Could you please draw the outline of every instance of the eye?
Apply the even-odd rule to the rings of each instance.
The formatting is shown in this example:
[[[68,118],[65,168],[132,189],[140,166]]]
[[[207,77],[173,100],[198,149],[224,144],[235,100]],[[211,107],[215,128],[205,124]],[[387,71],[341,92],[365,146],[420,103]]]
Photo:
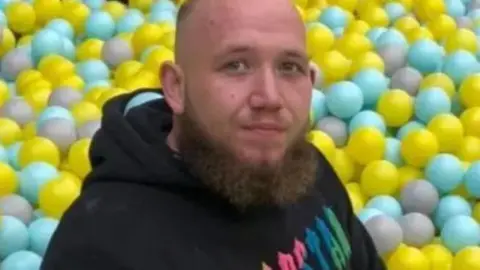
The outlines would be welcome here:
[[[280,64],[280,72],[281,72],[288,75],[303,74],[305,70],[300,64],[293,62],[285,62]]]
[[[227,62],[229,63],[225,64],[223,69],[231,73],[243,73],[247,71],[248,70],[248,66],[245,61],[239,60],[234,60],[236,61]]]

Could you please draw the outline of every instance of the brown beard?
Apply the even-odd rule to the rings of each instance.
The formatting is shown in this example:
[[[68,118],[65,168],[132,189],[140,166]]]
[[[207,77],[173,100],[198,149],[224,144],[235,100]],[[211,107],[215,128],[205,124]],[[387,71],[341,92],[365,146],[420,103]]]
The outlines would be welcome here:
[[[233,153],[224,146],[214,142],[206,132],[199,126],[190,113],[186,112],[183,116],[178,117],[180,130],[178,141],[181,154],[184,161],[190,169],[191,173],[200,179],[206,186],[226,199],[240,210],[250,207],[261,206],[279,206],[294,203],[307,194],[314,184],[318,160],[314,148],[306,141],[305,136],[307,129],[298,137],[287,151],[283,159],[275,164],[247,164],[238,160]]]

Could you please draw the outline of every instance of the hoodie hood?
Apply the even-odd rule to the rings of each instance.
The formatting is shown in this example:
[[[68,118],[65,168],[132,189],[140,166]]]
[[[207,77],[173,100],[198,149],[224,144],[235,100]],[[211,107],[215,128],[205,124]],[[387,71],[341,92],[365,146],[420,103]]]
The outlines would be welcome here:
[[[131,94],[123,95],[113,98],[104,106],[101,127],[93,137],[90,152],[90,159],[92,167],[92,171],[85,180],[84,189],[97,182],[111,181],[122,182],[132,182],[147,185],[180,185],[186,187],[200,187],[199,181],[193,181],[191,176],[186,178],[186,168],[176,154],[166,145],[166,138],[172,127],[172,112],[163,98],[151,100],[132,108],[130,102],[133,98],[162,92],[160,89],[145,89]]]

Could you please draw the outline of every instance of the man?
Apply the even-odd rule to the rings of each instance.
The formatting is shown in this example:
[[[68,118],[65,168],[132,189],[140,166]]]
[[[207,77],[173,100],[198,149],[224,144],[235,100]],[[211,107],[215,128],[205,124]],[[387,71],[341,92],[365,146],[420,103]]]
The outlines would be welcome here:
[[[179,13],[176,48],[176,63],[165,64],[161,73],[164,99],[149,102],[124,113],[126,105],[135,94],[118,97],[106,105],[101,129],[94,138],[91,151],[92,173],[87,177],[82,194],[64,216],[51,242],[42,266],[43,270],[176,269],[227,269],[231,270],[268,269],[359,269],[372,270],[384,268],[368,235],[353,213],[346,193],[327,161],[305,140],[311,99],[313,77],[305,52],[305,29],[290,0],[195,0],[186,4]]]

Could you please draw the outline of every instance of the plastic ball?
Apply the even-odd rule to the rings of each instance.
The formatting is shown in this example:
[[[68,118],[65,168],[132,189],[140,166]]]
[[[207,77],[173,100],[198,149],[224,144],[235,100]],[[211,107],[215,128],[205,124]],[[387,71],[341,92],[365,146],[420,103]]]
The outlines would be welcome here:
[[[51,238],[57,227],[59,222],[57,220],[49,218],[39,218],[30,224],[28,228],[30,241],[31,250],[40,256],[44,256]]]
[[[456,91],[455,86],[453,82],[446,74],[438,72],[439,73],[432,73],[423,78],[423,79],[420,85],[420,91],[427,89],[436,88],[440,88],[451,98],[453,97]]]
[[[370,25],[366,22],[362,20],[355,20],[346,27],[345,32],[348,33],[354,32],[357,33],[365,35],[368,31],[370,29]]]
[[[320,22],[327,26],[331,29],[335,29],[344,27],[347,23],[347,18],[345,13],[340,7],[334,6],[330,6],[323,10],[319,18],[319,22]]]
[[[480,245],[480,226],[474,219],[469,216],[463,215],[457,215],[447,220],[443,227],[441,231],[441,235],[442,241],[448,249],[455,253],[461,250],[466,247],[471,246],[476,246]]]
[[[427,26],[431,33],[432,33],[436,40],[442,40],[446,38],[455,32],[456,28],[456,24],[455,20],[451,17],[445,14],[442,14],[437,17],[427,22]]]
[[[450,154],[439,154],[431,159],[427,165],[425,169],[425,175],[430,182],[435,186],[440,193],[446,193],[452,191],[459,186],[462,181],[464,174],[464,170],[462,164],[458,158]]]
[[[468,169],[466,171],[464,176],[464,180],[465,186],[469,194],[473,195],[476,198],[480,198],[480,161],[475,161],[477,162],[472,163]]]
[[[462,17],[457,17],[455,20],[458,28],[463,28],[470,29],[474,26],[473,21],[470,17],[466,16],[460,16]]]
[[[396,166],[398,167],[404,165],[404,163],[403,159],[401,155],[401,141],[397,139],[393,138],[387,138],[386,141],[386,145],[385,149],[384,158],[385,160],[390,162]]]
[[[317,150],[321,152],[327,159],[332,158],[335,153],[335,144],[332,138],[328,135],[322,131],[318,130],[311,130],[308,135],[307,138],[310,143],[315,146]]]
[[[348,132],[346,123],[342,120],[336,117],[332,116],[327,116],[320,119],[315,126],[315,130],[320,130],[322,131],[332,138],[334,142],[337,147],[342,147],[346,144],[348,137]]]
[[[72,105],[77,103],[81,101],[83,97],[81,93],[77,90],[73,89],[69,87],[62,87],[55,89],[51,95],[50,96],[48,101],[48,105],[51,107],[63,107],[61,108],[69,109]]]
[[[395,127],[399,127],[403,125],[408,122],[411,118],[413,114],[413,99],[405,91],[398,89],[393,89],[382,94],[378,101],[377,106],[377,111],[383,118],[387,126]]]
[[[115,22],[111,16],[106,12],[100,11],[92,12],[86,20],[85,25],[85,32],[87,37],[92,38],[97,38],[102,40],[106,40],[110,38],[114,35],[115,31]]]
[[[460,97],[462,103],[465,107],[469,108],[476,107],[480,107],[480,74],[474,74],[467,76],[463,82],[461,84],[459,89]]]
[[[404,45],[392,44],[390,45],[386,45],[379,48],[377,50],[378,55],[382,58],[385,66],[385,72],[388,76],[392,76],[397,70],[406,66],[407,60],[407,51]]]
[[[142,25],[144,24],[145,20],[145,19],[141,13],[127,12],[117,20],[116,29],[118,33],[129,33],[133,32]]]
[[[460,120],[463,125],[464,130],[465,128],[465,134],[468,136],[475,136],[480,137],[480,107],[473,107],[471,108],[466,110],[461,114],[460,119]]]
[[[356,130],[363,127],[370,127],[377,128],[380,132],[385,133],[386,131],[386,126],[382,116],[377,113],[373,111],[368,110],[364,110],[355,115],[350,121],[348,126],[350,134],[354,132]]]
[[[350,137],[347,144],[347,151],[356,162],[362,165],[366,165],[373,161],[382,159],[384,155],[386,141],[385,138],[381,132],[374,128],[368,127],[363,127],[365,128],[360,128],[353,133]]]
[[[386,215],[394,219],[397,219],[402,216],[403,213],[402,208],[400,204],[394,197],[387,195],[382,195],[374,197],[373,198],[369,200],[365,206],[365,208],[373,208],[379,210],[385,214]]]
[[[341,149],[336,149],[330,160],[332,164],[335,171],[343,183],[348,183],[352,180],[353,180],[355,172],[355,165],[356,165],[353,161],[348,155],[345,150]]]
[[[423,180],[414,180],[416,181],[411,181],[404,186],[401,192],[401,203],[405,213],[409,213],[416,212],[424,214],[429,215],[433,213],[439,201],[439,195],[437,189],[430,182]]]
[[[389,22],[389,18],[387,12],[382,8],[378,6],[374,5],[371,6],[366,8],[365,9],[365,10],[359,14],[359,17],[370,25],[376,27],[384,27],[388,26]]]
[[[463,197],[455,195],[448,195],[441,198],[438,204],[434,214],[434,222],[438,229],[442,229],[447,221],[452,218],[456,216],[471,216],[472,210],[470,205]]]
[[[391,2],[386,4],[385,4],[384,8],[387,14],[388,14],[389,20],[390,22],[394,22],[399,18],[400,18],[405,15],[406,11],[404,6],[400,3],[395,2]]]
[[[399,219],[398,222],[402,229],[403,233],[403,242],[408,245],[414,247],[420,248],[430,243],[433,239],[435,235],[435,228],[432,222],[429,217],[424,214],[420,213],[408,213]]]
[[[90,13],[88,6],[81,2],[72,1],[70,2],[64,2],[62,12],[61,10],[62,18],[68,21],[73,27],[76,33],[83,33],[84,29],[85,23]]]
[[[13,2],[7,6],[5,10],[5,14],[7,18],[9,28],[15,32],[19,34],[25,34],[30,32],[34,29],[35,25],[36,16],[34,8],[29,3],[18,1],[20,2]]]
[[[479,269],[480,267],[480,260],[479,262],[478,257],[480,254],[480,247],[476,246],[472,246],[464,248],[457,253],[453,260],[452,269],[453,270],[472,270]]]
[[[43,161],[48,163],[56,167],[60,164],[60,153],[56,145],[50,140],[45,138],[39,137],[35,137],[24,142],[20,149],[19,154],[19,164],[22,168],[33,162]]]
[[[112,1],[114,2],[108,1],[103,6],[103,10],[110,14],[115,21],[118,21],[119,18],[124,15],[126,11],[126,7],[120,2]]]
[[[1,178],[0,183],[1,183],[0,188],[0,196],[3,196],[15,193],[17,191],[18,187],[18,182],[17,177],[15,172],[9,165],[2,162],[1,164],[0,162],[0,174]]]
[[[416,42],[420,40],[434,40],[434,37],[427,27],[423,26],[416,28],[411,30],[407,35],[407,38],[408,40],[411,44]]]
[[[402,46],[406,48],[408,47],[408,42],[403,33],[395,29],[389,29],[382,33],[381,33],[375,41],[375,46],[378,50],[384,46],[398,45]]]
[[[10,29],[4,27],[0,27],[0,38],[1,36],[0,43],[0,56],[2,56],[13,49],[14,48],[16,44],[16,40],[14,35]]]
[[[38,129],[37,134],[38,136],[46,138],[52,141],[58,148],[62,153],[66,153],[72,143],[76,141],[76,132],[75,125],[69,120],[64,119],[60,118],[54,118],[46,120]]]
[[[21,250],[11,254],[2,261],[2,270],[36,270],[40,268],[42,262],[42,258],[38,255],[30,251],[25,250]]]
[[[340,51],[344,55],[349,58],[352,58],[360,54],[371,50],[373,46],[369,39],[363,35],[356,33],[347,33],[337,39],[335,45],[336,49]]]
[[[475,34],[471,30],[465,29],[458,29],[451,35],[446,38],[445,44],[445,48],[447,52],[454,52],[460,50],[464,50],[468,51],[472,53],[476,53],[477,49],[477,38]]]
[[[54,18],[56,19],[51,20],[45,25],[45,29],[53,30],[54,31],[61,36],[70,39],[68,40],[73,40],[74,36],[74,30],[71,24],[67,21],[63,19],[59,18]],[[43,1],[53,1],[51,0],[40,0],[40,2]]]
[[[0,118],[0,140],[1,144],[5,145],[9,145],[14,143],[18,141],[21,137],[21,129],[19,125],[17,123],[10,119],[6,118]]]
[[[361,175],[360,181],[363,193],[366,195],[371,197],[379,195],[393,195],[397,190],[399,185],[398,176],[398,172],[394,164],[384,160],[378,160],[370,163],[366,166]]]
[[[19,177],[20,179],[20,184],[19,193],[32,204],[37,204],[38,200],[38,194],[42,186],[46,183],[54,179],[59,176],[57,169],[53,166],[47,163],[43,162],[32,162],[20,171]]]
[[[366,36],[376,45],[376,42],[381,35],[387,31],[387,29],[383,27],[372,27],[366,32]]]
[[[102,58],[108,65],[112,67],[116,67],[120,64],[126,61],[133,59],[134,55],[132,49],[128,43],[123,40],[119,38],[114,38],[107,41],[104,45],[102,49]]]
[[[74,172],[78,177],[83,178],[90,172],[91,168],[89,157],[89,150],[91,139],[85,138],[76,142],[71,146],[67,157],[68,163],[71,167],[72,172]]]
[[[98,39],[94,38],[89,38],[77,46],[75,54],[76,56],[76,60],[81,61],[89,60],[94,59],[99,59],[101,58],[101,54],[102,48],[104,44],[103,40]]]
[[[420,39],[411,45],[408,51],[407,57],[409,65],[424,74],[428,74],[437,71],[441,68],[442,61],[444,55],[443,50],[438,44],[431,40],[425,39]]]
[[[461,122],[458,118],[451,114],[438,114],[428,123],[427,128],[429,130],[435,135],[438,141],[439,145],[439,151],[446,153],[454,153],[458,150],[463,138],[464,134],[464,128]]]
[[[13,168],[17,170],[21,168],[20,167],[18,163],[18,153],[23,142],[18,142],[9,146],[7,149],[8,164]]]
[[[368,106],[376,104],[377,101],[382,94],[387,91],[388,87],[388,81],[383,73],[375,69],[370,68],[368,69],[364,69],[355,74],[352,79],[352,82],[356,84],[361,90],[363,94],[364,100],[364,105]]]
[[[416,96],[420,85],[423,78],[422,74],[417,70],[411,67],[405,67],[397,70],[392,76],[390,83],[390,87],[394,89],[402,89],[408,93],[412,96]]]
[[[328,113],[326,105],[326,101],[325,94],[317,89],[313,89],[312,94],[311,106],[312,116],[311,120],[314,124],[327,115]],[[124,114],[128,113],[130,109],[150,101],[158,99],[164,97],[160,93],[151,92],[147,93],[143,93],[136,96],[130,100],[125,108]]]
[[[39,116],[37,120],[37,128],[40,128],[43,124],[46,121],[53,118],[60,118],[68,120],[74,123],[74,119],[71,113],[66,109],[62,107],[56,106],[51,106],[44,110]]]
[[[110,71],[107,65],[103,61],[97,60],[88,60],[80,62],[76,65],[76,72],[84,81],[88,83],[96,81],[104,80],[108,80],[110,76]]]
[[[323,53],[329,50],[333,47],[335,39],[333,32],[329,28],[323,24],[319,23],[314,23],[308,27],[307,32],[306,43],[307,49],[307,53],[309,57],[313,57],[314,54]]]
[[[33,65],[31,59],[30,54],[24,49],[20,49],[16,49],[11,51],[4,55],[1,61],[0,65],[1,73],[4,78],[8,80],[14,80],[22,71],[26,70],[31,69]]]
[[[460,146],[457,152],[456,151],[456,156],[457,156],[464,161],[475,161],[480,159],[480,139],[476,137],[472,136],[465,136],[461,142]]]
[[[0,116],[11,119],[18,124],[22,126],[34,120],[34,112],[30,105],[22,98],[15,98],[6,102],[0,109]]]
[[[478,71],[478,64],[477,60],[473,54],[465,50],[460,50],[453,52],[445,57],[444,62],[442,69],[442,72],[448,75],[453,81],[456,85],[460,85],[464,80],[466,78],[471,74]]]
[[[50,55],[41,59],[41,60],[38,64],[38,70],[41,72],[45,79],[54,84],[58,83],[68,77],[74,75],[75,71],[75,65],[70,61],[64,57],[60,55]]]
[[[31,52],[32,58],[35,64],[37,63],[45,56],[53,54],[59,54],[63,49],[63,44],[62,37],[56,32],[52,30],[47,29],[43,29],[35,34],[32,40],[31,45]]]
[[[370,235],[373,241],[377,251],[381,255],[383,255],[393,251],[399,246],[403,239],[403,235],[402,230],[398,223],[390,217],[383,215],[379,215],[371,218],[365,223],[365,227],[367,231]]]
[[[448,270],[452,268],[451,267],[453,259],[452,253],[446,248],[442,245],[438,244],[429,244],[421,249],[422,253],[429,259],[432,269],[444,270]]]
[[[98,120],[101,118],[101,110],[94,104],[90,102],[86,101],[82,101],[76,104],[75,104],[71,107],[71,111],[73,116],[75,120],[76,125],[81,125],[87,121]]]
[[[12,194],[10,195],[4,196],[0,198],[0,211],[3,215],[12,216],[20,220],[25,224],[29,224],[33,218],[33,211],[32,207],[28,201],[24,198],[16,194]]]
[[[352,61],[348,59],[342,54],[336,50],[331,50],[322,54],[316,55],[313,56],[313,60],[319,67],[323,72],[326,83],[330,83],[342,80],[347,76],[349,72],[351,67]]]
[[[72,181],[67,181],[60,178],[45,184],[40,191],[39,198],[39,206],[42,211],[48,216],[53,218],[60,219],[63,214],[73,202],[80,194],[80,187]]]
[[[68,77],[58,81],[55,86],[58,88],[59,87],[69,87],[78,90],[80,90],[84,88],[85,84],[84,80],[79,76],[77,75],[70,75],[72,76],[68,76]]]
[[[28,232],[27,228],[21,221],[14,217],[10,216],[2,216],[0,219],[0,242],[2,242],[2,245],[0,245],[0,259],[4,259],[11,254],[19,251],[27,249],[29,243]],[[2,266],[3,268],[3,261]]]
[[[93,121],[88,121],[77,127],[77,137],[80,139],[89,138],[93,138],[94,134],[99,130],[101,126],[101,122],[98,120],[91,120]]]
[[[397,19],[394,24],[394,28],[400,32],[404,34],[406,34],[412,30],[417,28],[421,26],[420,25],[418,21],[412,16],[401,16],[403,17]]]
[[[417,118],[425,123],[430,122],[436,115],[450,113],[451,109],[451,103],[450,99],[446,93],[442,89],[438,88],[434,88],[422,91],[417,95],[415,102],[415,114]]]
[[[383,73],[384,73],[385,69],[385,67],[382,59],[379,55],[372,51],[368,51],[366,52],[361,54],[355,58],[353,60],[350,70],[349,75],[352,76],[362,70],[367,69],[375,69]]]
[[[431,269],[430,266],[430,262],[426,256],[418,249],[414,247],[407,247],[403,248],[398,248],[390,257],[387,262],[388,269],[395,270],[413,269],[418,270],[427,270]]]
[[[413,131],[418,130],[420,130],[425,128],[427,127],[423,124],[417,121],[410,121],[402,126],[402,127],[398,129],[397,134],[397,138],[401,140],[407,135]]]
[[[326,100],[327,107],[331,114],[340,118],[349,118],[353,116],[360,111],[363,106],[363,95],[361,89],[355,84],[351,82],[345,81],[332,84],[327,91]],[[349,106],[344,106],[345,104],[349,104]]]
[[[365,208],[361,210],[361,211],[357,216],[360,221],[364,224],[370,219],[377,216],[381,215],[385,215],[380,210],[372,208]]]
[[[159,39],[163,36],[163,29],[159,25],[150,23],[145,23],[138,28],[135,32],[132,38],[132,43],[135,54],[140,54],[144,50],[149,47],[158,43]]]
[[[438,153],[439,148],[437,139],[433,133],[425,129],[421,129],[419,130],[415,130],[406,135],[402,141],[401,152],[404,159],[407,164],[421,168],[425,166],[432,157]]]
[[[144,67],[155,74],[159,74],[160,73],[160,69],[163,63],[168,61],[173,62],[174,60],[174,53],[165,47],[163,46],[159,46],[151,51],[151,52],[147,57],[144,64]]]

